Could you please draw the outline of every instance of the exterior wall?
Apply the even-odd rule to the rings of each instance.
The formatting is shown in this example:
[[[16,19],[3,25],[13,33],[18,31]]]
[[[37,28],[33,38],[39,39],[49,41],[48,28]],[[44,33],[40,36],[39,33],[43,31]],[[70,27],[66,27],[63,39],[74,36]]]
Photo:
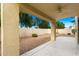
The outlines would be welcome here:
[[[3,55],[8,56],[19,55],[19,38],[18,34],[19,36],[18,30],[19,16],[19,8],[18,4],[14,4],[10,3],[12,4],[3,4],[3,12],[4,10],[3,15],[3,33],[4,37],[3,40],[4,38],[3,43]]]
[[[66,34],[71,33],[73,36],[72,29],[56,29],[56,32],[59,34]]]
[[[20,37],[28,37],[32,35],[34,33],[40,35],[47,34],[51,35],[51,31],[54,31],[50,29],[36,29],[28,28],[30,29],[24,28],[20,28],[20,33],[19,31],[20,35],[19,33]],[[71,29],[56,29],[56,33],[59,34],[66,34],[71,33],[73,36],[73,32],[72,34]]]
[[[18,33],[20,33],[20,37],[30,36],[34,33],[40,35],[46,34],[50,34],[51,36],[51,29],[36,29],[28,28],[30,29],[24,28],[20,28],[20,32]]]

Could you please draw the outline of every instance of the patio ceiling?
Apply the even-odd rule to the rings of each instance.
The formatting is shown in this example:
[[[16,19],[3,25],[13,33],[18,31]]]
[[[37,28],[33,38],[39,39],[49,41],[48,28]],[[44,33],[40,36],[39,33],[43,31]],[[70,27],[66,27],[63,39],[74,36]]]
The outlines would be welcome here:
[[[28,3],[22,3],[24,4],[20,4],[20,11],[21,11],[32,14],[33,15],[37,16],[43,19],[54,22],[56,18],[57,21],[59,18],[71,17],[74,16],[78,16],[79,14],[79,4],[66,4],[68,3],[62,4],[48,3],[30,3],[26,4]]]

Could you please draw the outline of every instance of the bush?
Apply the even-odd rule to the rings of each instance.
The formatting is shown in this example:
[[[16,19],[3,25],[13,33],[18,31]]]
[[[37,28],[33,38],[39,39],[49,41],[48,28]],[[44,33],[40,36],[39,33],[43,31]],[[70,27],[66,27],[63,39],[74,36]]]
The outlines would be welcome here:
[[[38,35],[36,34],[32,34],[32,37],[38,37]]]
[[[77,29],[72,29],[72,33],[75,34],[76,30]]]
[[[71,35],[71,33],[66,34],[69,35]]]

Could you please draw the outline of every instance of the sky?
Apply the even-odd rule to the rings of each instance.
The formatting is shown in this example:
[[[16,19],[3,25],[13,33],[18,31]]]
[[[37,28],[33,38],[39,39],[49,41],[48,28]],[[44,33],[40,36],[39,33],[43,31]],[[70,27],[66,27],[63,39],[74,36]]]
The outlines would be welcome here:
[[[59,21],[64,23],[65,25],[65,27],[73,26],[73,23],[71,21],[75,20],[75,17],[67,17],[69,18],[64,18],[59,20]]]
[[[59,19],[59,21],[64,23],[65,25],[65,27],[69,27],[74,25],[73,24],[71,21],[75,20],[75,17],[67,17],[69,18],[65,18]],[[33,16],[33,19],[37,18],[35,17],[37,16]],[[48,24],[51,26],[51,23]]]

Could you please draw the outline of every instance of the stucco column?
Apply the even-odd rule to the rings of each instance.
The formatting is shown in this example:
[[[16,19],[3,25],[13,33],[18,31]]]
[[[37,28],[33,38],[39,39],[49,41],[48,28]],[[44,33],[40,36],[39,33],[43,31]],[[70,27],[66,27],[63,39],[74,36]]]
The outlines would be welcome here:
[[[75,18],[76,25],[75,28],[76,28],[75,37],[77,40],[78,45],[79,43],[79,19],[76,15]]]
[[[12,55],[16,56],[14,55],[19,55],[19,34],[18,32],[19,28],[18,30],[19,25],[18,27],[19,23],[18,25],[19,21],[19,5],[18,4],[14,4],[10,3],[12,4],[8,3],[9,4],[5,3],[7,4],[3,4],[3,37],[4,35],[3,40],[3,55],[6,56],[14,56]]]
[[[52,24],[51,29],[51,40],[54,41],[56,40],[56,28],[55,24]]]
[[[77,32],[76,30],[76,36],[77,42],[79,45],[79,17],[76,17],[76,28]]]
[[[77,24],[77,38],[78,40],[77,39],[79,45],[79,19],[78,17]]]
[[[79,43],[79,17],[77,20],[77,25],[78,23],[77,28],[77,33],[78,45]]]

